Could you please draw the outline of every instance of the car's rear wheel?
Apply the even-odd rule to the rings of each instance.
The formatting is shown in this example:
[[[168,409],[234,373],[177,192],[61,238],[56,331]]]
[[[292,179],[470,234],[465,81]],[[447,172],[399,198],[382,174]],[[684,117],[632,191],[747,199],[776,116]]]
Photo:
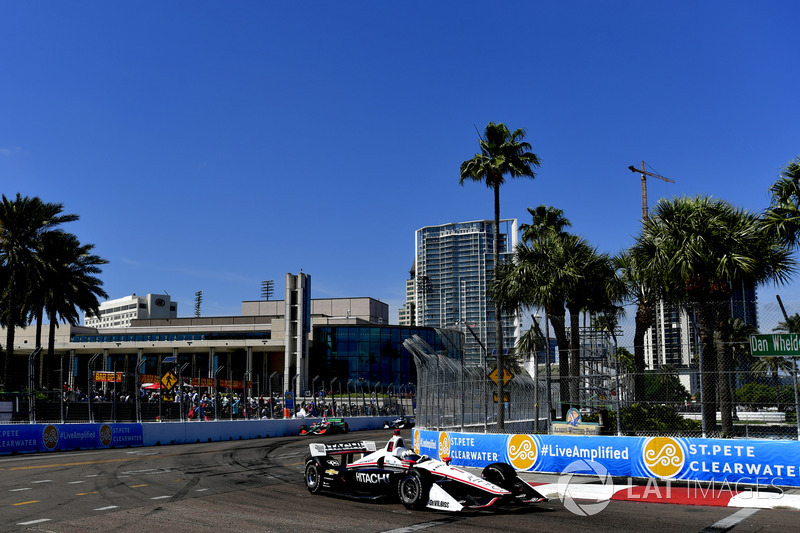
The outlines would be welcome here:
[[[322,476],[321,469],[315,461],[310,461],[306,464],[305,473],[305,481],[308,491],[312,494],[316,494],[321,491],[322,483]]]
[[[517,474],[513,467],[506,463],[493,463],[484,468],[481,476],[487,481],[505,489],[511,491],[513,490],[517,479]]]
[[[401,479],[398,484],[398,495],[401,502],[407,509],[421,509],[427,504],[427,499],[421,476],[417,472],[412,472]]]
[[[345,422],[343,425],[343,429],[344,433],[349,433],[350,430],[348,424]]]

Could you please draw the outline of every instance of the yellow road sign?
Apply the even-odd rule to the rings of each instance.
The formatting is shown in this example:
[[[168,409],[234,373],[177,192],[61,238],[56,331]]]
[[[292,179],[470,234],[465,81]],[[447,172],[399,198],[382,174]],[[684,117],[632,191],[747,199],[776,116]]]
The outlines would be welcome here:
[[[504,402],[510,402],[510,398],[509,393],[505,392],[504,393]],[[493,395],[494,404],[498,402],[498,393],[494,392]]]
[[[178,383],[178,379],[172,371],[167,371],[162,377],[160,381],[163,386],[167,391],[171,391],[173,387]]]
[[[508,369],[504,368],[503,371],[503,384],[507,384],[514,376]],[[497,384],[498,384],[498,379],[499,375],[497,367],[490,373],[489,378]]]

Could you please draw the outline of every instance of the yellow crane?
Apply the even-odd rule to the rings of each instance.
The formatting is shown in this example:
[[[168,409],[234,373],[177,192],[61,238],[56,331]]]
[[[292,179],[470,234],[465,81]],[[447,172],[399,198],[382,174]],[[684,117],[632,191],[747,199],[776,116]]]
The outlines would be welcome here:
[[[645,164],[642,160],[642,168],[638,169],[632,165],[628,167],[632,172],[641,174],[642,200],[642,216],[643,220],[648,219],[648,207],[647,198],[646,177],[648,176],[660,179],[666,182],[675,183],[674,180],[665,177],[645,170]]]

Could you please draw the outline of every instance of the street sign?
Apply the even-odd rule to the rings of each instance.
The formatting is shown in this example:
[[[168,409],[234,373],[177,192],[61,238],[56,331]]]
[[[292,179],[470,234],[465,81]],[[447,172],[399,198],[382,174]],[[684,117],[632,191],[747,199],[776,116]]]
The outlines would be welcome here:
[[[756,357],[800,357],[800,334],[794,333],[776,333],[774,334],[759,334],[750,336],[750,344],[752,355]]]
[[[503,384],[507,384],[514,376],[508,369],[504,368],[503,371]],[[491,380],[498,384],[499,373],[497,367],[489,375]]]
[[[167,356],[162,359],[162,363],[176,363],[177,361],[177,357],[175,356]]]
[[[506,402],[510,402],[510,400],[509,393],[505,392],[504,393],[504,403]],[[494,392],[493,395],[494,404],[498,402],[498,393]]]
[[[162,376],[160,381],[163,386],[167,391],[171,391],[172,389],[178,381],[178,379],[172,371],[168,371]]]

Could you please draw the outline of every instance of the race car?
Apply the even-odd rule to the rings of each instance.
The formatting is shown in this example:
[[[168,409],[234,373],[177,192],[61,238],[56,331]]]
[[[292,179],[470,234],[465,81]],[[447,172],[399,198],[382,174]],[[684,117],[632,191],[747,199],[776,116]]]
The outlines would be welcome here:
[[[304,479],[310,493],[317,494],[323,491],[341,496],[366,499],[397,498],[408,509],[429,509],[455,512],[468,510],[495,509],[513,505],[535,504],[547,500],[530,485],[518,477],[514,468],[505,463],[493,463],[485,467],[480,477],[450,465],[449,457],[441,461],[418,455],[404,446],[403,439],[397,430],[384,447],[379,450],[372,441],[341,443],[310,443],[311,456],[305,460]]]
[[[342,418],[327,418],[323,417],[322,420],[313,424],[309,427],[305,425],[300,425],[300,435],[308,435],[312,434],[319,435],[349,433],[349,426]]]
[[[415,424],[414,418],[410,418],[402,416],[390,422],[384,420],[383,429],[402,429],[413,428]]]

